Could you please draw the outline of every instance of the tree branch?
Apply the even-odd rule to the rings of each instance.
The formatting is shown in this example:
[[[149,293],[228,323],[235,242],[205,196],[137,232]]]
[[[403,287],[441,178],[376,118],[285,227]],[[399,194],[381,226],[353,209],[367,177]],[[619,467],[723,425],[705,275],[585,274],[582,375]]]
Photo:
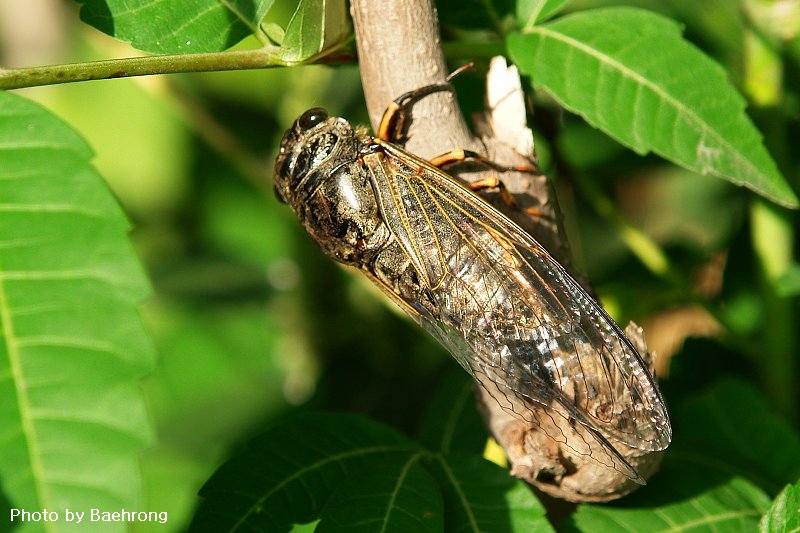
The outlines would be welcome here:
[[[448,71],[439,43],[439,31],[435,11],[430,1],[352,0],[352,10],[362,81],[372,125],[376,127],[388,103],[403,93],[429,84],[445,82]],[[454,94],[439,92],[414,103],[411,134],[406,145],[408,150],[426,158],[431,158],[447,151],[453,147],[478,148],[457,106]]]
[[[430,84],[444,82],[448,71],[441,48],[437,16],[431,0],[352,0],[352,13],[364,89],[372,125],[376,127],[388,103],[402,93]],[[602,501],[616,498],[631,491],[636,485],[621,474],[582,456],[563,443],[557,442],[545,433],[559,432],[576,442],[587,437],[568,420],[550,414],[542,408],[541,420],[552,420],[556,427],[547,429],[520,421],[503,410],[487,391],[493,384],[483,383],[477,390],[484,417],[494,436],[506,451],[512,466],[512,473],[551,495],[574,501]],[[530,135],[530,131],[515,127],[514,120],[526,116],[518,76],[514,70],[490,82],[488,113],[475,119],[481,138],[474,137],[469,131],[453,95],[447,92],[435,93],[414,104],[406,149],[425,158],[431,158],[455,148],[468,148],[504,165],[524,164],[533,157],[533,153],[520,153],[520,135]],[[499,175],[520,206],[533,208],[542,213],[541,217],[532,218],[500,201],[497,194],[486,196],[488,200],[532,235],[555,257],[570,270],[569,254],[552,188],[545,177],[524,173],[508,172]],[[620,451],[646,477],[653,473],[660,461],[660,454],[629,449]],[[647,352],[640,330],[629,327],[627,333],[647,358]],[[480,178],[480,172],[458,172],[457,178],[468,180]]]

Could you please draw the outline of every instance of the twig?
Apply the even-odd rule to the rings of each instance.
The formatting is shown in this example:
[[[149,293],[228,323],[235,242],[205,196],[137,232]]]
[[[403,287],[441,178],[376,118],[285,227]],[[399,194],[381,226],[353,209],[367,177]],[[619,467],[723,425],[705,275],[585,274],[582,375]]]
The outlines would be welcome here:
[[[251,50],[247,50],[177,55],[168,55],[133,57],[80,63],[8,69],[0,69],[0,89],[16,89],[28,87],[85,81],[170,73],[257,69],[286,65],[278,54],[279,47],[270,47]]]

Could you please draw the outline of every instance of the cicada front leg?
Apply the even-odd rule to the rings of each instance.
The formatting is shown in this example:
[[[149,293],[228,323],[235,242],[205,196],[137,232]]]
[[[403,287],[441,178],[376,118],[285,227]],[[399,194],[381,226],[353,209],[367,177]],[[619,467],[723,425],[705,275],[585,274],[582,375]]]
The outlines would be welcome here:
[[[473,67],[472,63],[461,66],[446,77],[446,81],[425,86],[404,93],[392,101],[383,114],[377,130],[377,136],[380,140],[390,142],[394,144],[401,144],[405,135],[407,111],[407,106],[413,102],[431,94],[444,91],[453,91],[453,87],[449,82],[456,76]]]
[[[428,85],[405,93],[392,101],[385,111],[378,127],[377,136],[380,140],[398,144],[402,143],[407,125],[407,107],[413,102],[431,94],[442,91],[452,91],[453,87],[448,81],[471,66],[471,64],[460,68],[449,75],[446,82]],[[540,171],[534,165],[522,165],[514,166],[502,165],[487,158],[476,152],[462,149],[455,149],[429,160],[430,164],[443,170],[447,166],[464,162],[474,162],[501,172],[521,172],[539,175]],[[544,216],[540,210],[533,208],[520,208],[517,202],[505,185],[497,176],[489,176],[467,184],[472,191],[479,191],[496,188],[502,201],[512,208],[536,217]]]
[[[431,159],[429,163],[439,168],[464,162],[475,162],[501,172],[521,172],[539,175],[540,171],[534,165],[526,165],[508,166],[497,163],[475,152],[461,149],[456,149]],[[491,175],[466,184],[473,191],[481,191],[489,189],[496,189],[502,201],[512,208],[523,212],[534,217],[540,217],[545,215],[539,210],[534,208],[521,208],[514,197],[509,191],[502,180],[495,175]]]
[[[431,94],[444,91],[452,91],[453,87],[447,82],[428,85],[405,93],[393,100],[386,109],[382,117],[377,130],[377,137],[381,140],[401,145],[408,125],[406,122],[407,114],[407,106],[413,102]]]

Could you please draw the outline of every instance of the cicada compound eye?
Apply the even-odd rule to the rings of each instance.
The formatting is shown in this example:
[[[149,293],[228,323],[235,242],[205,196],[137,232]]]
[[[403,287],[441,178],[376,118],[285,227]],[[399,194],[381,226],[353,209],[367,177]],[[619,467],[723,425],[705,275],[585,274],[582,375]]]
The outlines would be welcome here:
[[[312,108],[302,114],[297,120],[297,124],[301,130],[308,130],[325,121],[329,115],[323,108]]]

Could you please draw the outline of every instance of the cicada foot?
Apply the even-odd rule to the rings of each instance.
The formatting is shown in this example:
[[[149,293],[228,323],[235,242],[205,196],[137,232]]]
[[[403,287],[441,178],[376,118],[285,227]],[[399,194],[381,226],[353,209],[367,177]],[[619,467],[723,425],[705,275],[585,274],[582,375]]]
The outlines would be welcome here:
[[[501,172],[519,172],[540,175],[540,171],[533,164],[512,166],[500,164],[489,159],[476,152],[462,149],[455,149],[430,159],[429,163],[438,168],[442,168],[451,165],[467,162],[473,162]],[[494,174],[466,184],[474,192],[495,189],[503,202],[513,209],[523,212],[535,218],[540,218],[546,215],[541,210],[534,208],[521,208],[502,180]]]

